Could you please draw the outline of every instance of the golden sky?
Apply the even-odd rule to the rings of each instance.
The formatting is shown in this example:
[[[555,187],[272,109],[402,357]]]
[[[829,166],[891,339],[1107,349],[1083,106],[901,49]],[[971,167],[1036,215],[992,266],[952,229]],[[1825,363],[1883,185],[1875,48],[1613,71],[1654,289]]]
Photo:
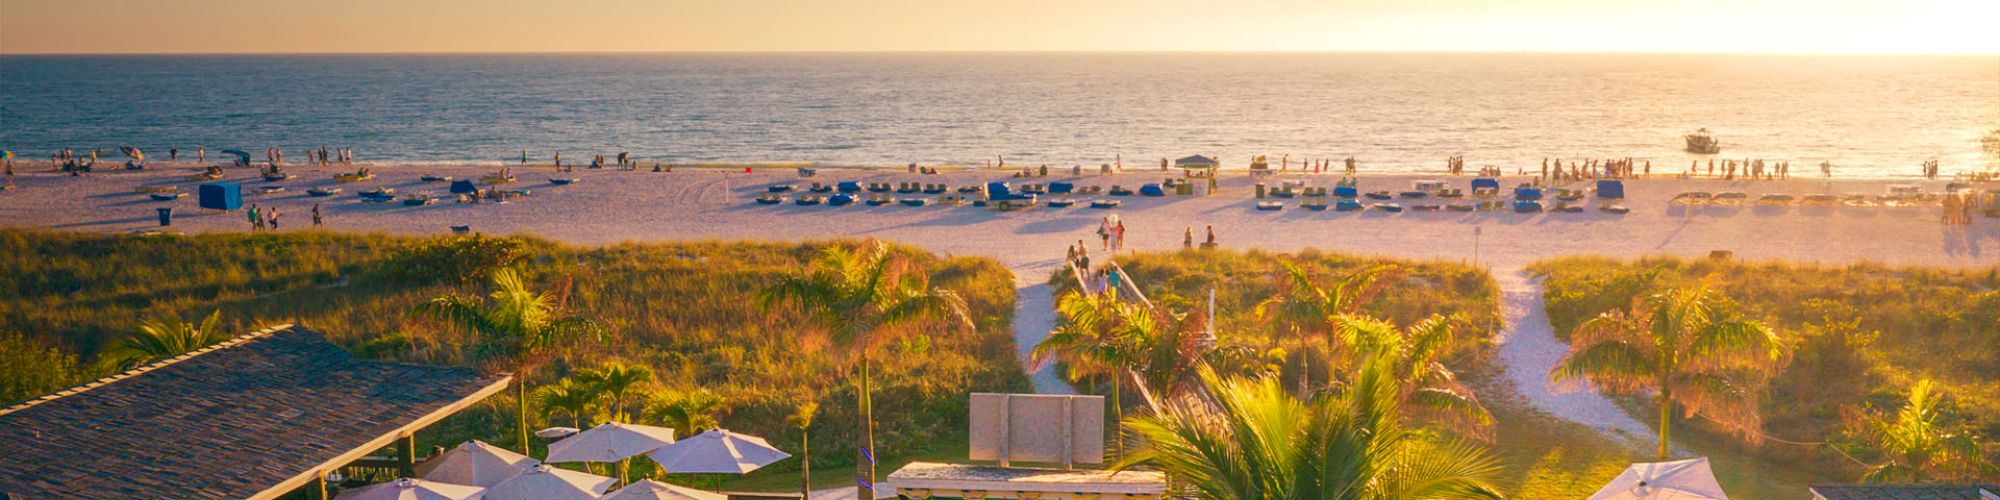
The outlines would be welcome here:
[[[2000,54],[1999,0],[922,0],[0,0],[0,53],[461,52],[658,51],[1270,51],[1914,53]]]

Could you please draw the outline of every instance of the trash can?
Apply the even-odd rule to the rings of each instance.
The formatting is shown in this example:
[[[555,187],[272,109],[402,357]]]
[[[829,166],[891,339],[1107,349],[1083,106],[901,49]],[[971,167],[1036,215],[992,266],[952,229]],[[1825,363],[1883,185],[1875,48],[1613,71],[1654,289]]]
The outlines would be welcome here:
[[[1261,199],[1266,197],[1266,184],[1260,182],[1255,184],[1255,198]]]
[[[160,226],[170,226],[172,218],[172,207],[164,207],[162,208],[157,208],[158,221]]]

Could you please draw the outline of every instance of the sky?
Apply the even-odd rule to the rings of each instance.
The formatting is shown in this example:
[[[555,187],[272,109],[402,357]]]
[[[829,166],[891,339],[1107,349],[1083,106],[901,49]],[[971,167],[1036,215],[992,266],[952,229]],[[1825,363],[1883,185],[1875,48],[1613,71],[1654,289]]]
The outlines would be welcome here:
[[[2000,54],[2000,37],[1992,23],[2000,17],[1999,0],[859,0],[0,0],[0,53],[229,53],[872,51],[1238,51],[1844,53]]]

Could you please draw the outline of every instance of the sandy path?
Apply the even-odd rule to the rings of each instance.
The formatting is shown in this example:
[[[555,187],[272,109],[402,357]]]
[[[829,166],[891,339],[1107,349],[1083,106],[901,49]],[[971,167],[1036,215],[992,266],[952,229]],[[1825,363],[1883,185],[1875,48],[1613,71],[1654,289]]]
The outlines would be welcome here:
[[[1502,295],[1501,314],[1506,327],[1495,337],[1505,377],[1532,407],[1558,417],[1593,427],[1611,435],[1629,438],[1635,442],[1652,442],[1658,440],[1654,431],[1634,418],[1603,395],[1586,387],[1557,387],[1549,381],[1548,374],[1569,347],[1556,338],[1546,312],[1542,286],[1539,279],[1518,268],[1493,270]]]

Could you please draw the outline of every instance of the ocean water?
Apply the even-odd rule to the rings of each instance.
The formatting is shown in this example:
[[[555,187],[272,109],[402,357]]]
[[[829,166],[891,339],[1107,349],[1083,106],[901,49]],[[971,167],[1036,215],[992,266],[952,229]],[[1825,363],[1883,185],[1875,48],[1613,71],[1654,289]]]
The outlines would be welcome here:
[[[1465,155],[1468,167],[1538,168],[1542,158],[1635,157],[1667,172],[1689,164],[1680,136],[1697,128],[1711,128],[1725,145],[1721,157],[1787,160],[1808,171],[1829,160],[1841,176],[1911,176],[1925,159],[1940,159],[1946,173],[1983,166],[1978,137],[2000,126],[2000,57],[1441,54],[589,54],[576,55],[0,56],[0,146],[25,157],[44,157],[59,147],[104,149],[133,144],[161,157],[167,148],[352,147],[363,162],[432,161],[495,163],[560,151],[570,160],[627,150],[645,162],[818,162],[835,165],[898,166],[906,163],[980,165],[1001,155],[1010,164],[1095,165],[1123,159],[1130,167],[1195,153],[1218,155],[1233,168],[1259,154],[1298,159],[1355,157],[1366,171],[1438,170],[1450,155]]]

